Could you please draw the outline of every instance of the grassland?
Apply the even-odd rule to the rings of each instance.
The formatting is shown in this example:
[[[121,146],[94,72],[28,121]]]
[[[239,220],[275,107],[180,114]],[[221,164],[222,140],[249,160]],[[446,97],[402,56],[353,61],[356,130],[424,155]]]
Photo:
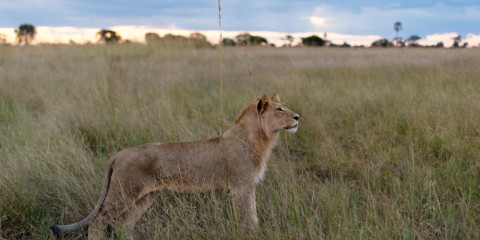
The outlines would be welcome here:
[[[48,227],[54,223],[70,223],[84,218],[96,202],[106,161],[117,150],[148,142],[177,142],[216,137],[229,127],[240,110],[256,96],[278,92],[286,104],[301,115],[299,131],[294,135],[282,133],[279,143],[270,160],[265,181],[257,187],[257,204],[261,229],[255,237],[264,239],[480,239],[480,49],[287,49],[249,48],[247,56],[243,48],[225,48],[223,52],[223,99],[219,98],[219,56],[214,49],[179,49],[130,44],[110,46],[48,46],[0,48],[0,239],[53,239]],[[189,195],[164,192],[158,194],[157,201],[137,225],[136,236],[141,239],[235,239],[235,233],[230,202],[225,191]],[[67,235],[67,239],[84,239],[86,230]]]

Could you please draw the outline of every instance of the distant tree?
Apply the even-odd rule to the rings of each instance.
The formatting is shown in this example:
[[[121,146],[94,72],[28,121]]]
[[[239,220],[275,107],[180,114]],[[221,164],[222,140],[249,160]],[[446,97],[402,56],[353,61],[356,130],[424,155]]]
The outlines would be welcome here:
[[[175,35],[170,33],[169,33],[165,35],[164,35],[163,39],[168,39],[166,40],[172,39],[176,39],[182,37],[180,36]]]
[[[36,28],[31,24],[21,24],[18,29],[15,29],[16,37],[19,44],[26,44],[26,45],[30,44],[31,41],[33,41],[36,34]]]
[[[184,36],[171,34],[172,33],[167,33],[169,34],[164,35],[163,39],[168,40],[183,41],[188,39]]]
[[[395,45],[391,42],[387,40],[389,39],[379,39],[381,40],[374,41],[371,45],[371,47],[392,47]]]
[[[462,40],[462,39],[461,35],[457,35],[457,36],[453,38],[453,42],[454,41],[452,46],[453,48],[457,48],[459,47]]]
[[[236,44],[234,40],[230,38],[226,38],[222,39],[222,45],[225,46],[235,46]]]
[[[207,39],[206,36],[198,32],[193,32],[195,33],[191,33],[189,36],[189,38],[194,39],[205,40]]]
[[[187,37],[180,35],[176,35],[169,33],[161,37],[156,34],[152,33],[145,36],[147,43],[155,43],[161,46],[166,46],[174,48],[193,48],[191,47],[198,48],[211,47],[211,45],[203,34],[197,33],[190,34],[189,37]]]
[[[294,39],[294,37],[289,34],[283,39],[286,40],[288,43],[287,47],[288,46],[290,46],[291,47],[293,43]]]
[[[417,43],[417,41],[421,39],[421,37],[417,35],[411,35],[410,37],[406,39],[406,42],[408,42],[408,45],[412,47],[420,46]]]
[[[250,38],[250,34],[248,33],[243,33],[241,34],[237,34],[239,35],[235,36],[236,44],[239,45],[244,45],[248,44]]]
[[[240,34],[235,37],[237,46],[238,45],[255,45],[268,44],[268,41],[264,38],[260,36],[251,35],[248,33],[243,33],[241,34]]]
[[[340,47],[345,48],[349,48],[352,46],[346,42],[345,42],[341,45],[340,46]]]
[[[321,38],[316,35],[313,35],[305,38],[301,38],[303,46],[324,46],[328,41],[325,40]]]
[[[437,48],[443,48],[444,46],[443,42],[438,42],[436,45]]]
[[[264,37],[251,35],[249,39],[249,43],[252,45],[255,45],[268,44],[268,42]]]
[[[111,30],[106,29],[102,29],[96,34],[99,39],[99,41],[107,43],[117,43],[121,40],[121,36],[116,32]]]
[[[417,35],[411,35],[408,39],[407,37],[407,41],[415,42],[421,39],[421,37]]]
[[[147,44],[149,44],[157,42],[160,40],[160,37],[158,33],[149,32],[145,34],[145,40]]]
[[[189,40],[187,37],[179,35],[176,35],[169,33],[160,38],[162,43],[171,47],[182,48],[189,47]]]
[[[200,48],[210,46],[210,44],[207,40],[207,37],[204,35],[198,32],[194,32],[196,33],[192,33],[189,35],[189,39],[193,44],[196,48]]]
[[[340,45],[341,44],[337,44],[331,43],[327,46],[334,48],[349,48],[352,46],[346,42],[344,42],[344,43]]]
[[[401,22],[398,21],[394,23],[394,30],[396,31],[396,35],[395,40],[397,43],[400,42],[401,42],[401,40],[398,36],[399,31],[401,31],[403,29],[402,26]]]

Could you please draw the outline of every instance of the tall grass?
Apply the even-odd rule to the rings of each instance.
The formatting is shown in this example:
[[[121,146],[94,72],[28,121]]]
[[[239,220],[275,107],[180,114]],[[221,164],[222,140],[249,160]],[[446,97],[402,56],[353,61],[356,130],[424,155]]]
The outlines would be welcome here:
[[[257,204],[261,229],[255,236],[260,239],[408,239],[417,238],[480,239],[480,64],[479,49],[285,49],[251,48],[247,59],[242,48],[223,48],[223,117],[221,113],[218,83],[218,55],[214,49],[184,49],[132,44],[108,46],[53,46],[0,48],[0,239],[40,239],[53,238],[48,227],[54,223],[73,223],[86,216],[96,202],[106,160],[120,149],[148,142],[180,142],[216,137],[231,125],[235,117],[252,99],[251,69],[256,93],[278,93],[286,104],[301,115],[299,131],[294,135],[282,134],[268,165],[267,176],[257,189]],[[225,190],[213,193],[187,194],[160,192],[155,203],[136,226],[136,237],[146,239],[236,239],[231,207]],[[66,235],[68,239],[85,238],[85,230]]]

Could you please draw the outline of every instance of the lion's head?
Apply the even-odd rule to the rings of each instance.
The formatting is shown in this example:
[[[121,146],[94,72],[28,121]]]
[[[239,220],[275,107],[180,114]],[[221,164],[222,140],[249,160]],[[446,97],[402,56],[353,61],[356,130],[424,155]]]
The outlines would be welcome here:
[[[278,94],[274,94],[272,98],[265,95],[261,98],[259,98],[251,105],[244,110],[237,118],[234,123],[238,124],[244,122],[250,124],[260,123],[263,130],[267,136],[271,133],[275,133],[283,129],[287,130],[289,132],[293,133],[297,132],[299,115],[289,109],[282,103]]]

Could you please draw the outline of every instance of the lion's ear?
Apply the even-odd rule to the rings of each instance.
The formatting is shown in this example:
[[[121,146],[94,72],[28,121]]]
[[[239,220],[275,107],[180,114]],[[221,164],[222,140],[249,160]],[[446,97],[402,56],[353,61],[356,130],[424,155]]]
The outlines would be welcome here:
[[[280,98],[278,94],[279,93],[275,93],[272,97],[272,100],[277,102],[281,102]]]
[[[270,102],[270,98],[266,95],[263,95],[263,96],[259,101],[257,105],[257,108],[258,112],[262,113],[266,111],[269,106]]]

